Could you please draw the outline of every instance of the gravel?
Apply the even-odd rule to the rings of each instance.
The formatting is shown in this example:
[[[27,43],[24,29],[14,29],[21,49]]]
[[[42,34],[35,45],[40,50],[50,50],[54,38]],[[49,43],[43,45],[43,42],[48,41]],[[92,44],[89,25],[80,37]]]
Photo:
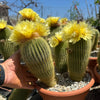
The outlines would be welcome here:
[[[0,94],[0,100],[7,100],[7,98]]]
[[[78,82],[76,81],[71,80],[67,73],[59,74],[61,73],[56,73],[57,80],[58,80],[57,84],[53,87],[48,87],[50,88],[45,87],[43,83],[39,82],[38,81],[38,85],[39,85],[44,88],[50,91],[59,92],[67,92],[75,90],[82,88],[88,84],[90,82],[91,78],[90,74],[88,73],[87,72],[85,76],[84,76],[83,80]]]

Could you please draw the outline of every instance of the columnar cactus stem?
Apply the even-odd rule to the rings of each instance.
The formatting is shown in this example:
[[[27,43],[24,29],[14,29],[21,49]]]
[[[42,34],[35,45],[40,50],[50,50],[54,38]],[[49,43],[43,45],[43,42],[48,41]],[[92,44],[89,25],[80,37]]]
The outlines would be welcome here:
[[[3,54],[4,60],[5,60],[9,58],[15,51],[17,51],[18,48],[16,44],[8,41],[9,40],[3,40],[5,41],[1,42],[1,48],[0,46],[1,52],[2,56]]]
[[[68,48],[68,41],[64,41],[66,42],[60,42],[59,45],[54,48],[55,50],[55,67],[57,72],[60,73],[67,72],[67,53],[66,48]]]
[[[55,75],[54,65],[53,63],[51,51],[49,46],[46,41],[47,40],[45,40],[41,37],[40,37],[27,41],[21,45],[21,52],[22,58],[26,64],[33,75],[38,78],[44,83],[48,86],[54,86],[56,84]]]
[[[82,80],[82,79],[84,76],[88,62],[88,61],[90,55],[91,47],[91,40],[87,39],[89,40],[86,41],[82,39],[80,41],[74,44],[71,44],[70,42],[69,47],[70,50],[68,52],[68,67],[69,75],[72,80],[78,81]]]
[[[11,30],[8,28],[4,28],[6,29],[0,30],[0,40],[3,39],[8,39],[11,34]]]
[[[94,35],[95,35],[94,38],[93,46],[92,47],[92,51],[95,50],[96,50],[98,43],[98,37],[99,35],[97,31],[96,31]]]

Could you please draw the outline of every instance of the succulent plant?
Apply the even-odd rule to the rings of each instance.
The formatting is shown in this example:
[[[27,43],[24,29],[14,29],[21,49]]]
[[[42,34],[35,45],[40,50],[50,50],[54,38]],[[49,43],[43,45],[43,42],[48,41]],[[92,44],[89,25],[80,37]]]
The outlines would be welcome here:
[[[7,22],[4,20],[0,20],[0,40],[3,39],[8,39],[11,34],[11,30],[8,28],[7,27]]]
[[[67,50],[66,50],[68,47],[68,41],[64,41],[66,42],[62,42],[57,46],[55,48],[55,64],[56,72],[61,73],[67,72]]]
[[[40,81],[42,81],[44,83],[48,86],[54,86],[56,84],[55,75],[54,65],[53,62],[50,48],[46,40],[41,37],[41,36],[45,36],[48,35],[49,30],[48,29],[44,24],[31,22],[32,21],[23,21],[21,22],[16,25],[12,35],[11,36],[9,40],[15,42],[20,43],[20,45],[21,55],[23,60],[32,74],[36,77],[40,79]]]
[[[8,41],[9,36],[12,34],[11,26],[13,28],[12,26],[8,25],[7,25],[6,21],[2,20],[0,20],[0,53],[3,55],[4,59],[5,60],[9,58],[17,49],[17,45],[14,43]]]
[[[51,50],[53,50],[52,54],[53,52],[53,57],[54,59],[56,72],[61,73],[67,72],[67,52],[66,48],[68,48],[68,41],[62,41],[62,34],[60,32],[56,32],[55,35],[50,38],[49,43],[51,47]]]
[[[78,81],[82,80],[85,74],[87,65],[88,64],[88,60],[90,55],[91,49],[91,40],[88,40],[86,41],[82,39],[83,40],[81,40],[78,42],[74,44],[70,43],[69,42],[68,57],[68,69],[69,75],[73,81],[74,80]]]
[[[87,23],[83,22],[76,23],[78,22],[76,21],[72,21],[68,23],[67,24],[62,30],[63,36],[64,41],[65,40],[68,40],[69,42],[69,49],[67,50],[68,52],[68,57],[67,55],[68,59],[67,57],[68,61],[67,59],[68,63],[68,69],[69,75],[72,80],[81,81],[84,76],[86,71],[87,63],[88,65],[88,60],[90,55],[91,49],[91,37],[92,35],[91,28]]]
[[[0,47],[2,56],[3,54],[4,60],[8,59],[11,55],[15,53],[15,51],[19,50],[18,49],[18,45],[17,45],[14,43],[7,41],[9,40],[5,40],[0,43],[1,44]]]
[[[92,51],[95,50],[96,50],[98,43],[98,41],[99,37],[98,39],[99,35],[99,31],[97,29],[93,29],[94,33],[93,36],[93,40]]]

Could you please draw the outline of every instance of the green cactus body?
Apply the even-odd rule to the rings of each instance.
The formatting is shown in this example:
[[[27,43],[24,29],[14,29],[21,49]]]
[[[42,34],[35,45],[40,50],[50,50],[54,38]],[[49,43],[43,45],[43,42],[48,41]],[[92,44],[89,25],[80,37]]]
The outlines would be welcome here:
[[[8,39],[11,34],[11,30],[8,28],[4,28],[6,29],[0,30],[0,40],[3,39]]]
[[[9,100],[27,100],[28,96],[31,94],[32,90],[24,89],[14,89],[8,99]]]
[[[10,42],[7,40],[5,40],[5,41],[1,43],[1,48],[0,46],[1,53],[4,57],[4,60],[8,59],[16,50],[17,52],[18,46],[14,43]]]
[[[26,42],[21,45],[21,53],[23,61],[25,62],[31,72],[35,77],[39,78],[41,82],[42,82],[48,86],[54,86],[56,84],[55,75],[54,65],[53,62],[50,48],[47,42],[42,37],[38,37],[38,38],[30,40]]]
[[[56,72],[60,73],[67,72],[67,53],[66,48],[68,48],[68,41],[64,41],[66,42],[60,42],[58,46],[55,47],[55,64]]]
[[[90,56],[91,48],[91,40],[88,40],[86,41],[82,39],[80,41],[74,44],[69,43],[71,44],[69,44],[68,57],[68,67],[69,75],[72,80],[78,81],[82,80],[82,79],[84,76],[88,62],[89,56]]]
[[[50,29],[50,33],[47,37],[49,38],[55,34],[55,33],[60,31],[61,30],[61,26],[56,26],[58,27],[51,27]]]
[[[98,36],[99,36],[98,32],[95,32],[94,36],[95,34],[94,39],[94,41],[92,47],[92,51],[95,50],[96,50],[98,43]]]

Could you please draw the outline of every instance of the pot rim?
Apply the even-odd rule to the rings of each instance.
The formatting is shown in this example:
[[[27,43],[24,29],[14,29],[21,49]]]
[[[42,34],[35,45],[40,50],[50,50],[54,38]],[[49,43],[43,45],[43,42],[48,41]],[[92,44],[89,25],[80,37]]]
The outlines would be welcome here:
[[[89,90],[93,85],[95,82],[94,77],[93,79],[93,75],[91,75],[91,79],[89,83],[84,87],[80,89],[67,92],[58,92],[50,91],[40,87],[41,86],[36,86],[36,87],[40,93],[52,96],[64,97],[65,96],[72,96],[81,94],[85,92],[89,91]]]
[[[89,60],[97,60],[97,57],[89,57]]]

